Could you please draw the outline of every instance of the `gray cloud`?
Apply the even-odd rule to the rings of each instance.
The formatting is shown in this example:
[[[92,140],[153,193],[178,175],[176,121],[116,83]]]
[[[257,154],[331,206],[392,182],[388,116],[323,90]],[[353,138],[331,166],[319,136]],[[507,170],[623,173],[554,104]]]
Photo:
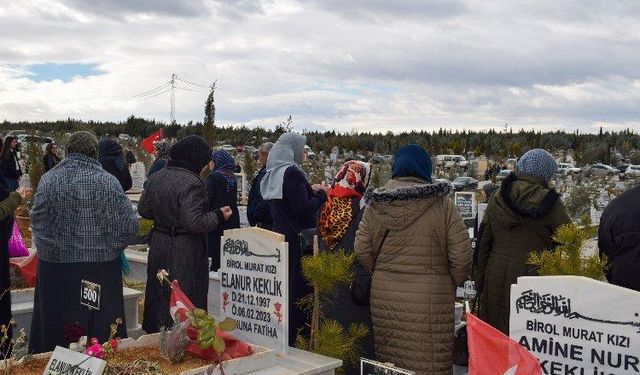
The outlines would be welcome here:
[[[382,22],[391,20],[395,17],[406,17],[426,19],[439,19],[453,17],[466,13],[468,9],[464,2],[460,0],[353,0],[346,1],[337,0],[302,0],[302,4],[315,6],[326,11],[331,12],[352,20],[375,20]]]
[[[77,0],[61,0],[61,2],[70,7],[96,15],[119,18],[125,14],[135,14],[139,13],[144,14],[162,15],[180,17],[194,17],[208,15],[208,8],[203,0],[138,0],[134,1],[126,0],[95,0],[91,1]]]
[[[0,70],[2,114],[13,119],[44,119],[65,118],[70,114],[85,119],[121,119],[132,113],[166,120],[169,97],[161,96],[145,101],[129,102],[131,96],[162,84],[174,71],[186,79],[207,85],[218,78],[218,118],[221,123],[271,125],[292,113],[297,124],[306,128],[389,130],[448,127],[465,128],[502,126],[507,121],[515,127],[558,128],[594,127],[601,123],[619,127],[637,123],[636,103],[640,100],[640,54],[640,3],[620,1],[572,0],[555,3],[528,0],[519,2],[455,0],[451,1],[313,0],[197,0],[125,2],[121,0],[89,2],[77,0],[52,0],[52,7],[43,8],[34,0],[8,4],[0,13],[4,39],[0,51]],[[66,83],[41,84],[1,67],[54,62],[98,63],[103,75]],[[178,92],[177,113],[179,121],[201,121],[205,92]]]

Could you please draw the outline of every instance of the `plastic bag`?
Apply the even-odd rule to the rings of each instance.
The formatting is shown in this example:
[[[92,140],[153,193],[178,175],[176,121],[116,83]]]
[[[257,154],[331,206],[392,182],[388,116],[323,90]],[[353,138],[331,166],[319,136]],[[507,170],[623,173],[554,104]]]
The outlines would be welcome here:
[[[8,243],[9,257],[25,257],[30,255],[29,251],[25,245],[21,234],[14,220],[12,234],[10,239]]]

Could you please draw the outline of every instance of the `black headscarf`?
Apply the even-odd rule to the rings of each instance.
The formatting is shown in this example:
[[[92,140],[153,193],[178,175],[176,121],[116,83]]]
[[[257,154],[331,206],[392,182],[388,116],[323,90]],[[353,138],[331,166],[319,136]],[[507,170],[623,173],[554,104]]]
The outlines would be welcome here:
[[[169,153],[170,157],[168,164],[171,167],[178,167],[186,169],[198,175],[203,168],[211,159],[211,149],[202,137],[195,135],[191,135],[182,139],[172,146]]]
[[[113,161],[117,168],[121,171],[125,171],[126,162],[124,157],[123,150],[122,146],[112,139],[103,139],[98,143],[99,153],[98,161],[103,164],[107,161]]]

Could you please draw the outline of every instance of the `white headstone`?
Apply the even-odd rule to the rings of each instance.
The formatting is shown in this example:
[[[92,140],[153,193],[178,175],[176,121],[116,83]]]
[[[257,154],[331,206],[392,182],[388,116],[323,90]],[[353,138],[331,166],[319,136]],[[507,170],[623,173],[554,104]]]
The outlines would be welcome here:
[[[479,230],[480,224],[481,224],[484,217],[484,215],[488,206],[488,204],[486,203],[481,203],[477,205],[477,213],[478,215],[477,226],[476,230]]]
[[[598,225],[600,224],[600,220],[603,213],[603,210],[594,208],[592,204],[590,207],[590,214],[591,224],[594,225]]]
[[[237,182],[237,200],[238,202],[242,202],[247,196],[247,190],[246,186],[247,182],[246,181],[246,177],[244,173],[235,173],[236,178]]]
[[[221,241],[220,295],[221,301],[221,319],[228,317],[235,319],[238,323],[237,329],[233,334],[239,339],[273,349],[285,355],[288,344],[288,246],[283,235],[254,227],[229,230],[225,231]]]
[[[475,192],[456,192],[454,196],[454,200],[455,204],[463,219],[470,219],[475,218],[476,209]]]
[[[137,163],[132,164],[130,168],[130,172],[132,179],[132,187],[128,192],[137,193],[142,192],[144,183],[146,178],[146,172],[145,168],[144,163],[140,162],[135,162]]]
[[[106,361],[77,352],[69,350],[59,346],[56,346],[45,369],[44,374],[48,375],[67,374],[101,375],[106,367]]]
[[[548,276],[546,277],[521,277],[511,287],[510,337],[524,346],[540,360],[543,374],[609,375],[640,373],[640,292],[577,276]]]

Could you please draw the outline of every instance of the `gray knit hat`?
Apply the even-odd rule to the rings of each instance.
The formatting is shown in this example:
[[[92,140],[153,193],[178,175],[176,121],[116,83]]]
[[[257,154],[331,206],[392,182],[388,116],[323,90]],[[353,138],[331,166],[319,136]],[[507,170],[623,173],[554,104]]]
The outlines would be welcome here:
[[[98,141],[95,135],[89,132],[85,131],[79,131],[72,134],[69,139],[67,146],[67,154],[78,153],[92,158],[97,159],[98,155]]]
[[[532,149],[524,154],[517,163],[517,172],[524,175],[539,177],[548,182],[552,179],[556,172],[558,167],[556,162],[551,154],[545,150],[541,149]]]

